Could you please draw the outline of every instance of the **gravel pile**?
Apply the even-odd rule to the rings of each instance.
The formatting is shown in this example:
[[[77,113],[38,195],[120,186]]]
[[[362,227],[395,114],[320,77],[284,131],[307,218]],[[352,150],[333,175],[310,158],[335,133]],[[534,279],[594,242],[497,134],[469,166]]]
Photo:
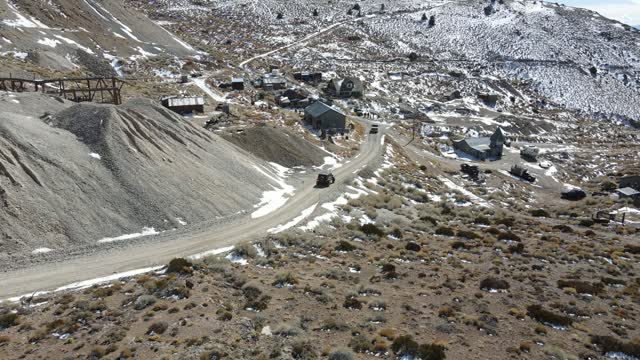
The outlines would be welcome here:
[[[119,107],[86,103],[74,105],[39,94],[20,94],[18,98],[0,97],[0,194],[0,260],[44,248],[58,251],[96,242],[100,239],[141,232],[147,227],[159,232],[250,210],[259,202],[263,191],[272,189],[273,184],[253,167],[263,162],[221,138],[191,124],[148,100],[137,99]],[[46,111],[56,113],[52,116],[45,116]]]
[[[253,154],[269,162],[274,162],[286,167],[305,166],[316,166],[324,164],[324,158],[328,154],[321,149],[298,135],[293,134],[283,128],[277,128],[266,126],[260,126],[252,128],[244,129],[240,132],[227,133],[222,135],[225,139],[231,142]]]

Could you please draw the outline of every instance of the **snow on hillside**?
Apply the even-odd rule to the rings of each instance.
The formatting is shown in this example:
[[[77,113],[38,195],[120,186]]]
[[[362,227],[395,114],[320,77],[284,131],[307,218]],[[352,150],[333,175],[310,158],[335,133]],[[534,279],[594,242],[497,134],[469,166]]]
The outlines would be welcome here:
[[[167,53],[180,56],[194,54],[195,50],[189,45],[139,13],[123,6],[119,0],[108,0],[104,1],[90,0],[73,1],[69,0],[20,2],[13,0],[0,0],[0,54],[27,52],[39,54],[34,61],[40,61],[39,65],[56,69],[75,69],[76,63],[83,60],[77,58],[76,53],[80,50],[92,55],[123,58],[133,60]]]

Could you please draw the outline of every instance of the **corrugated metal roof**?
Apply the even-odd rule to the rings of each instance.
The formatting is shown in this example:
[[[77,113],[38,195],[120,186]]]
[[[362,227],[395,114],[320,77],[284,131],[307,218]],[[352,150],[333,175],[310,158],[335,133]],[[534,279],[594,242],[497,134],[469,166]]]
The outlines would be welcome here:
[[[240,82],[244,83],[244,79],[242,78],[232,78],[232,83],[236,83]]]
[[[640,192],[634,189],[629,187],[625,187],[625,188],[618,189],[617,192],[627,196],[635,196],[640,194]]]
[[[175,97],[177,98],[171,98],[167,99],[168,101],[168,106],[172,107],[179,106],[189,106],[204,105],[204,98],[202,97],[179,97],[181,98]]]
[[[305,113],[313,117],[318,117],[328,112],[332,111],[342,115],[345,116],[342,112],[334,108],[327,105],[320,101],[318,101],[314,103],[305,108]]]

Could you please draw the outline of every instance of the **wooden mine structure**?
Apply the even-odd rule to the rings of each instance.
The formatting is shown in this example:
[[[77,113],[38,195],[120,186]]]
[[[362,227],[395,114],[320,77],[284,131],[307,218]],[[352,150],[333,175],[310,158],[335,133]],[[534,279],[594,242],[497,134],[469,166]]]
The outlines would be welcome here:
[[[0,78],[0,91],[23,92],[41,92],[45,94],[53,94],[74,102],[89,102],[108,103],[118,105],[122,104],[121,90],[125,82],[115,77],[109,78],[97,77],[75,78],[69,78],[42,80],[33,80],[9,77],[10,78]]]

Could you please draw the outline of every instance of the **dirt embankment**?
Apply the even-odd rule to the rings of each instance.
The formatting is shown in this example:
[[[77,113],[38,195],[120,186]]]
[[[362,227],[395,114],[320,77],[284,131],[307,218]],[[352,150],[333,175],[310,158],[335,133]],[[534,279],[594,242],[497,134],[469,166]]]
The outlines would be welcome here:
[[[227,140],[268,162],[274,162],[286,167],[305,166],[317,166],[324,164],[324,157],[329,155],[317,146],[311,143],[300,136],[294,134],[283,128],[278,128],[267,126],[259,126],[254,128],[244,129],[239,132],[228,133],[221,135]]]
[[[5,105],[0,112],[0,226],[0,261],[10,256],[29,253],[37,249],[48,248],[56,251],[94,243],[99,239],[141,232],[145,228],[153,228],[157,231],[167,230],[252,209],[259,201],[263,191],[271,188],[270,181],[254,168],[265,163],[214,134],[195,126],[148,100],[135,100],[121,106],[86,104],[71,105],[39,94],[3,95],[0,101]],[[48,111],[56,115],[37,117]]]

